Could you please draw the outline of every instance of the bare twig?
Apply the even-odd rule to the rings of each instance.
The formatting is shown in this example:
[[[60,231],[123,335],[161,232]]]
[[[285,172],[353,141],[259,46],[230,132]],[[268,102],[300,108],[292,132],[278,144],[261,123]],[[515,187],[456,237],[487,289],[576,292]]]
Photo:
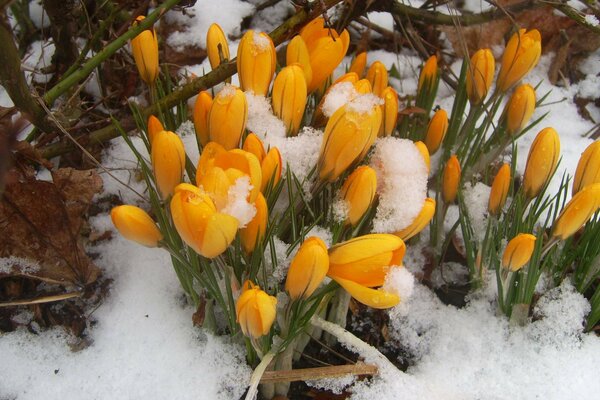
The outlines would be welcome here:
[[[18,300],[6,302],[0,302],[0,307],[9,307],[25,305],[29,305],[47,303],[53,302],[60,301],[72,298],[81,297],[84,292],[78,291],[74,292],[70,292],[62,294],[56,295],[39,297],[34,299],[28,299]]]
[[[262,383],[267,383],[288,382],[314,380],[329,378],[336,378],[351,375],[359,376],[370,375],[376,375],[378,372],[378,366],[367,364],[359,362],[355,364],[334,366],[330,366],[310,368],[276,371],[265,371],[260,381]]]

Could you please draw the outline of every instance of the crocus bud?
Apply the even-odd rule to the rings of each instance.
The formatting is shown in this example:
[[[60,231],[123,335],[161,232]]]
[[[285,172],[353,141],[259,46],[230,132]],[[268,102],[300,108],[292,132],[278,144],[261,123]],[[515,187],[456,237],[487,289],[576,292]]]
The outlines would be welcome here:
[[[375,287],[383,285],[385,278],[390,266],[400,266],[406,250],[404,242],[397,236],[390,234],[367,234],[336,245],[329,249],[329,270],[328,275],[332,278],[339,278],[346,279],[367,287]]]
[[[121,235],[127,239],[148,247],[156,247],[158,243],[163,237],[152,218],[143,210],[138,207],[130,205],[122,205],[113,208],[111,211],[111,217],[113,224],[117,229]]]
[[[311,82],[307,85],[309,94],[323,85],[323,84],[341,62],[346,54],[350,41],[349,34],[346,29],[340,34],[334,30],[325,27],[323,17],[318,17],[305,26],[301,31],[300,35],[306,44],[308,50],[312,74]]]
[[[159,61],[157,36],[154,29],[146,29],[131,40],[131,46],[134,59],[141,79],[148,85],[153,85],[158,77],[159,71]],[[132,25],[135,26],[146,18],[143,16],[138,16]]]
[[[382,106],[383,115],[381,127],[380,132],[380,136],[390,136],[393,132],[395,130],[398,117],[399,103],[398,99],[398,95],[393,88],[388,86],[383,93],[383,97],[384,103]]]
[[[359,161],[364,157],[376,139],[382,119],[380,106],[374,105],[369,111],[357,110],[349,103],[336,111],[329,120],[326,126],[318,163],[320,178],[332,182],[336,180],[352,163]]]
[[[531,199],[537,196],[553,175],[556,168],[560,152],[560,141],[557,132],[552,128],[545,128],[538,133],[531,146],[528,156],[523,179],[523,185],[525,192],[527,198]]]
[[[528,123],[535,109],[536,99],[534,88],[528,84],[524,84],[517,87],[515,90],[506,106],[505,112],[506,120],[506,129],[509,134],[514,134],[520,132]]]
[[[165,130],[162,124],[158,118],[153,115],[150,115],[147,122],[147,132],[150,145],[152,145],[153,140],[157,133],[162,131]]]
[[[309,57],[308,50],[306,44],[300,35],[297,35],[290,41],[286,49],[286,65],[291,65],[295,63],[299,64],[303,71],[307,86],[307,88],[312,79],[312,70]]]
[[[242,149],[255,155],[260,163],[265,158],[266,154],[263,143],[258,136],[253,133],[251,133],[246,136]]]
[[[502,92],[506,92],[532,70],[538,62],[541,54],[541,37],[539,31],[535,29],[528,31],[521,29],[513,35],[507,44],[503,56],[500,70],[497,81],[498,90]]]
[[[185,169],[185,152],[183,143],[179,137],[174,133],[170,131],[160,131],[154,138],[151,151],[151,160],[156,181],[157,186],[163,199],[165,199],[172,194],[174,189],[182,180]]]
[[[535,247],[536,237],[531,234],[520,233],[512,239],[510,241],[505,248],[502,259],[502,267],[514,272],[522,268],[524,265],[528,263],[533,253]]]
[[[435,200],[431,198],[426,198],[422,208],[417,217],[413,220],[409,226],[394,234],[400,237],[404,242],[421,232],[429,223],[435,214],[436,204]]]
[[[240,229],[240,236],[242,247],[247,254],[252,253],[256,247],[264,238],[267,226],[268,218],[268,209],[266,201],[263,195],[260,192],[254,203],[256,209],[256,213],[252,220],[247,224],[245,228]]]
[[[189,184],[183,184],[176,187],[170,203],[171,213],[174,225],[182,240],[195,251],[204,257],[213,258],[223,253],[235,238],[238,227],[238,220],[232,216],[218,212],[209,196],[198,188]]]
[[[374,169],[368,166],[360,166],[353,171],[348,177],[344,183],[340,191],[340,196],[345,202],[348,208],[348,213],[346,223],[355,226],[371,206],[376,195],[377,183],[377,177]]]
[[[429,123],[426,134],[425,139],[425,144],[430,154],[433,154],[437,152],[441,145],[448,129],[448,120],[447,113],[444,109],[440,109],[435,112]]]
[[[276,311],[277,299],[263,291],[257,286],[250,283],[249,287],[243,291],[236,303],[236,308],[237,322],[240,324],[243,334],[256,339],[264,335],[268,334],[275,319],[276,315]]]
[[[498,215],[504,206],[507,197],[511,179],[511,172],[510,165],[504,163],[494,178],[492,185],[488,205],[488,210],[491,215]]]
[[[552,232],[552,236],[560,239],[565,240],[571,236],[581,228],[598,210],[600,206],[600,183],[595,183],[586,186],[576,193],[572,198],[565,206],[555,221]]]
[[[356,73],[358,77],[362,77],[367,63],[367,54],[366,52],[362,52],[358,54],[357,54],[353,61],[352,62],[348,72],[352,72]]]
[[[595,141],[587,147],[580,157],[576,170],[573,185],[572,194],[574,195],[584,187],[596,183],[600,183],[600,141]]]
[[[206,44],[209,61],[212,69],[214,69],[220,65],[222,56],[223,61],[228,61],[230,57],[229,49],[227,39],[222,29],[217,23],[212,23],[208,30],[206,40]]]
[[[267,33],[260,33],[249,30],[243,36],[238,47],[237,58],[237,69],[241,88],[245,91],[251,91],[256,95],[266,96],[275,70],[276,62],[276,54],[273,42]]]
[[[442,194],[444,202],[449,204],[454,202],[457,195],[461,177],[461,170],[460,163],[456,155],[452,155],[447,162],[444,169],[443,173],[442,182],[443,182],[442,189]]]
[[[384,64],[379,61],[375,61],[369,68],[366,75],[366,79],[371,83],[373,94],[379,97],[383,98],[383,93],[385,89],[388,85],[388,73],[386,68]]]
[[[302,244],[290,264],[285,284],[285,288],[293,301],[300,298],[306,299],[311,296],[321,283],[327,274],[329,267],[329,259],[327,247],[321,239],[317,237],[308,237]]]
[[[193,115],[193,120],[197,138],[201,145],[205,146],[210,140],[208,125],[208,116],[213,103],[212,97],[208,91],[201,91],[198,95],[194,106]]]
[[[432,86],[437,79],[438,75],[438,68],[437,57],[433,54],[425,63],[422,69],[419,77],[418,88],[418,92],[425,89],[425,85]]]
[[[494,57],[490,49],[480,49],[471,57],[469,70],[467,71],[466,88],[470,102],[474,105],[480,104],[486,97],[492,84],[495,70],[495,62]]]
[[[222,145],[225,149],[229,150],[238,147],[246,125],[248,108],[245,94],[239,89],[231,85],[226,85],[215,97],[211,108],[208,115],[208,121],[209,139]]]
[[[281,178],[282,168],[282,162],[281,155],[277,147],[272,147],[268,152],[261,164],[262,180],[260,189],[264,194],[270,183],[270,181],[273,188],[278,184]]]
[[[292,64],[282,69],[276,77],[274,82],[272,94],[272,104],[275,115],[281,119],[286,127],[288,135],[294,136],[298,133],[304,112],[307,99],[307,87],[303,72],[298,64]]]
[[[427,167],[428,173],[430,169],[430,155],[426,145],[422,141],[418,141],[413,144],[417,147],[417,148],[423,157],[424,160]]]
[[[371,83],[369,80],[365,79],[361,79],[354,83],[354,87],[356,91],[360,94],[368,94],[373,92]]]

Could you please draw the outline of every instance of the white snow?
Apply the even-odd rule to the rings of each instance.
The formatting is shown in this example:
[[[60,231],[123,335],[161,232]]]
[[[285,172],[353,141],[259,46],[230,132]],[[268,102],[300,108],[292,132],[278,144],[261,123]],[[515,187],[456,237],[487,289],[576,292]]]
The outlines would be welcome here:
[[[379,200],[376,215],[373,221],[374,232],[383,233],[392,233],[407,227],[416,217],[421,209],[426,197],[428,170],[422,156],[412,141],[405,139],[400,139],[392,137],[377,139],[371,161],[371,166],[376,170]]]
[[[39,270],[40,266],[36,263],[31,260],[25,259],[20,257],[11,256],[7,257],[0,257],[0,274],[9,274],[15,271],[15,266],[17,267],[16,269],[21,273],[27,273],[29,274],[34,273]]]
[[[191,316],[194,310],[182,304],[183,294],[167,253],[158,249],[148,249],[126,240],[115,232],[112,240],[94,248],[101,256],[96,262],[114,282],[109,295],[90,318],[99,322],[89,329],[90,346],[78,352],[71,351],[69,344],[74,340],[59,327],[34,335],[23,329],[2,335],[0,339],[0,351],[3,361],[0,365],[0,398],[36,399],[79,399],[84,392],[87,399],[129,399],[136,398],[159,399],[237,399],[244,393],[250,372],[245,362],[245,351],[242,347],[213,336],[192,326]],[[97,230],[113,229],[108,215],[104,214],[91,222]]]
[[[206,34],[211,23],[218,23],[227,37],[237,37],[241,36],[240,26],[243,19],[251,14],[254,10],[254,6],[248,3],[237,0],[221,0],[217,1],[209,0],[197,0],[193,6],[186,9],[185,15],[180,11],[169,11],[165,16],[168,23],[173,24],[179,28],[178,32],[173,32],[168,39],[169,45],[181,50],[186,46],[206,48]],[[234,55],[235,51],[230,53]]]
[[[597,27],[600,23],[600,22],[596,16],[592,14],[586,14],[584,18],[585,22],[589,25],[593,27]]]
[[[256,207],[247,201],[247,198],[252,188],[249,177],[244,176],[237,179],[233,185],[228,188],[228,196],[226,206],[221,211],[221,212],[232,216],[239,221],[239,228],[245,227],[252,219],[256,214]]]
[[[341,82],[331,87],[324,99],[322,109],[323,114],[327,117],[331,117],[337,110],[359,95],[354,86],[351,82]]]
[[[469,217],[471,221],[474,235],[476,236],[473,238],[480,242],[484,239],[487,225],[486,221],[488,212],[489,197],[492,188],[480,182],[479,182],[472,186],[468,185],[463,188],[464,203],[467,208]]]

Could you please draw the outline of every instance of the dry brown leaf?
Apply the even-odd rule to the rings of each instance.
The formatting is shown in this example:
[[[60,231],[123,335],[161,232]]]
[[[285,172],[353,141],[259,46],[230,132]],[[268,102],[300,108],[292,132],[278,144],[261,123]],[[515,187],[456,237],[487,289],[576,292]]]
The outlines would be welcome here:
[[[63,169],[53,174],[56,183],[41,181],[26,177],[7,185],[0,206],[0,257],[11,258],[0,272],[0,278],[19,275],[33,276],[39,279],[57,283],[81,286],[94,282],[99,275],[99,270],[92,262],[85,253],[79,231],[83,225],[84,217],[94,194],[102,189],[102,181],[95,171],[82,171]]]

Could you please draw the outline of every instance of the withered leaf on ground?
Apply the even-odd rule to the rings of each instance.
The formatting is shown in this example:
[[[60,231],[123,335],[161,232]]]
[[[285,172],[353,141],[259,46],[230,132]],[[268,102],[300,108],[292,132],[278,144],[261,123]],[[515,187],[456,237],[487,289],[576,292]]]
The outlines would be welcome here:
[[[102,190],[102,180],[94,170],[82,171],[70,169],[62,169],[53,173],[55,183],[37,180],[22,175],[20,180],[11,182],[7,186],[0,204],[0,257],[10,258],[11,264],[0,269],[0,279],[8,276],[27,275],[57,283],[82,286],[94,282],[99,275],[99,270],[88,257],[84,250],[80,233],[87,210],[94,195]],[[31,263],[39,264],[39,268],[31,268]],[[18,258],[28,260],[21,263]]]

